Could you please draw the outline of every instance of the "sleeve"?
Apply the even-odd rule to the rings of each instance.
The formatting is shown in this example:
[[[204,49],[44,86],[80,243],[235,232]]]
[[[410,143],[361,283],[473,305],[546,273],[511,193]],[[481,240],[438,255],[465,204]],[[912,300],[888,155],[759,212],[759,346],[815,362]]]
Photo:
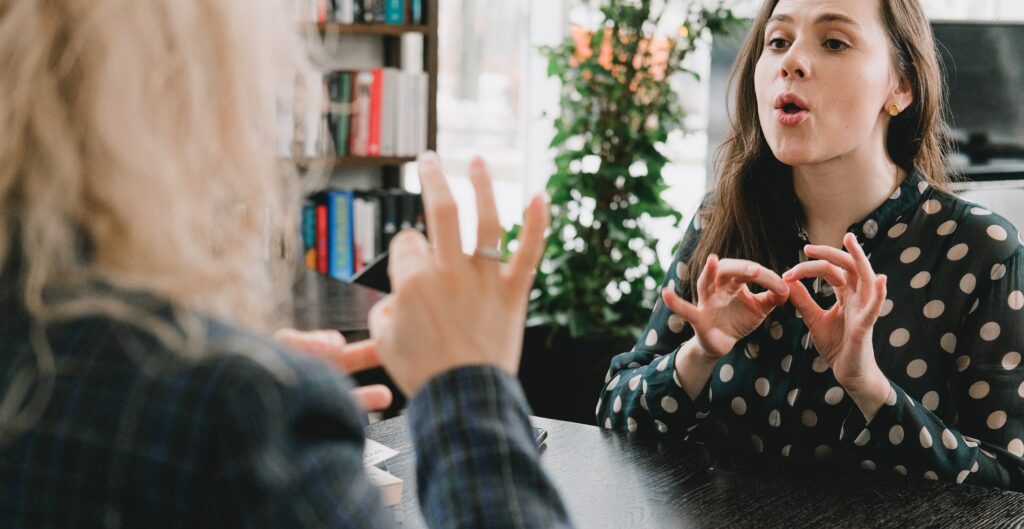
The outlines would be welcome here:
[[[516,379],[495,367],[473,366],[456,369],[434,378],[414,396],[408,410],[410,428],[417,455],[417,490],[424,517],[430,527],[451,529],[466,528],[496,529],[501,528],[567,528],[571,526],[565,507],[551,482],[540,466],[539,455],[528,419],[528,405]]]
[[[1024,490],[1024,369],[1021,364],[1021,348],[1024,344],[1024,328],[1021,309],[1024,304],[1024,252],[1019,248],[1012,256],[994,266],[984,287],[979,284],[977,303],[959,328],[954,354],[950,356],[950,392],[957,414],[952,424],[947,424],[893,383],[890,398],[870,423],[866,425],[863,415],[855,408],[845,423],[841,437],[863,468],[891,468],[901,474],[940,480]]]
[[[688,397],[676,375],[675,358],[680,346],[694,335],[692,328],[666,307],[659,297],[647,326],[633,350],[613,358],[597,407],[597,423],[605,428],[661,436],[675,433],[674,439],[679,439],[678,433],[692,431],[700,420],[706,417],[711,403],[707,397],[710,382],[696,402]],[[700,234],[701,215],[695,215],[682,240],[660,288],[674,288],[684,299],[693,300],[687,281],[688,263],[696,248]]]
[[[213,433],[213,441],[199,468],[206,490],[199,496],[203,504],[203,526],[220,527],[279,528],[387,528],[395,525],[395,514],[383,508],[379,492],[367,479],[362,461],[364,438],[360,414],[348,393],[350,388],[346,380],[312,361],[287,357],[281,353],[267,356],[262,360],[237,356],[217,361],[217,369],[209,378],[210,391],[215,393],[204,429]]]

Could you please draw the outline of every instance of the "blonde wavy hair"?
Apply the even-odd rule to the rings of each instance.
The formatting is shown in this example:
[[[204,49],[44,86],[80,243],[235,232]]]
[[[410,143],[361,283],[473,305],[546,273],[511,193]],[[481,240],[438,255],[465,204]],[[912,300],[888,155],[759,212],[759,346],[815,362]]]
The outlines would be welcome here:
[[[133,322],[171,340],[171,335],[133,308],[86,287],[99,281],[123,288],[151,292],[184,309],[195,309],[263,332],[283,322],[289,294],[291,253],[285,248],[293,239],[297,190],[294,172],[275,162],[275,106],[302,61],[293,16],[279,0],[0,0],[0,263],[18,262],[15,290],[36,327],[33,341],[37,362],[34,379],[39,382],[34,416],[39,412],[54,365],[41,328],[60,319],[102,313]],[[15,388],[27,385],[14,383],[0,406],[0,424],[11,425],[12,403],[27,400]]]

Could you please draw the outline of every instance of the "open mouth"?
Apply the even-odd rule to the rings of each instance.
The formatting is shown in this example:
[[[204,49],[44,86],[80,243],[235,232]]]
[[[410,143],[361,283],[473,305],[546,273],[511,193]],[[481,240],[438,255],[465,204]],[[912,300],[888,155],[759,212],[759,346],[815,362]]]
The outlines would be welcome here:
[[[790,102],[785,104],[782,108],[783,112],[789,115],[793,115],[806,110],[806,109],[800,106],[795,103]]]

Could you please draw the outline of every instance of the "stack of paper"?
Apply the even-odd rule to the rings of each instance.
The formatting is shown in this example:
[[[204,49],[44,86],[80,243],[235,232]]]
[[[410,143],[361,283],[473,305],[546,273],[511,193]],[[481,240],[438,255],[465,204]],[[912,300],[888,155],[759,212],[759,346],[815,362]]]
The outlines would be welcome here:
[[[363,459],[368,478],[381,492],[383,504],[387,506],[399,505],[401,501],[403,480],[393,475],[379,466],[400,452],[367,438]]]

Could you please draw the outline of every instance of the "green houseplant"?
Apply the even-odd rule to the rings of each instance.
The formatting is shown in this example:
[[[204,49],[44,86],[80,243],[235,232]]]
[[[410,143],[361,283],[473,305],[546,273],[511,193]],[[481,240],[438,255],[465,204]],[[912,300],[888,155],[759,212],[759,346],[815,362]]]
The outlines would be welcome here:
[[[584,422],[592,420],[594,403],[611,355],[628,350],[643,329],[658,297],[657,283],[665,274],[655,255],[655,240],[644,228],[650,220],[670,218],[677,224],[682,216],[660,197],[666,186],[661,173],[669,161],[660,149],[673,131],[682,130],[685,113],[672,83],[678,75],[697,75],[684,67],[684,61],[702,39],[729,29],[737,19],[721,2],[710,6],[695,1],[684,7],[646,0],[592,0],[587,4],[602,16],[597,30],[577,28],[559,45],[540,49],[548,61],[548,74],[561,82],[560,114],[555,120],[556,133],[550,145],[555,151],[555,170],[545,186],[551,198],[551,233],[531,297],[522,378],[535,411],[558,405],[546,415]],[[687,9],[684,23],[665,37],[660,23],[666,9]],[[562,361],[578,381],[544,380],[540,373],[559,372]],[[547,393],[552,384],[572,394],[555,396]],[[509,242],[517,235],[518,226],[508,233]]]

